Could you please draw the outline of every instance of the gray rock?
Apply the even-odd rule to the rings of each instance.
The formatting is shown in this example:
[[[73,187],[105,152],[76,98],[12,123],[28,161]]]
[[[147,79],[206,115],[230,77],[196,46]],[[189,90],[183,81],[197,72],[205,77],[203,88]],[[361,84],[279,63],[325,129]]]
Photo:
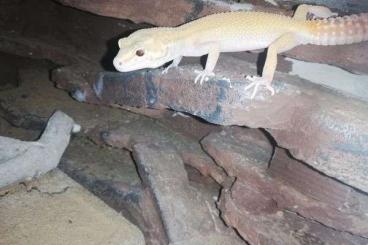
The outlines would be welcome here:
[[[51,117],[42,135],[38,141],[34,142],[27,142],[11,138],[0,136],[0,188],[13,184],[13,183],[32,179],[53,169],[57,166],[61,157],[69,142],[71,132],[77,132],[80,130],[80,126],[74,123],[73,119],[72,119],[61,111],[56,111]]]

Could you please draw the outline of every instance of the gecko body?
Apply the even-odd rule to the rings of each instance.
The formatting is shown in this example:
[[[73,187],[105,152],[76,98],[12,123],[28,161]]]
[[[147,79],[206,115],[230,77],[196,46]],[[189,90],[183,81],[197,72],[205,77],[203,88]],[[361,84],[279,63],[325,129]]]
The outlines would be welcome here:
[[[277,63],[277,54],[303,44],[328,45],[334,45],[349,44],[368,40],[368,14],[364,14],[338,17],[327,8],[321,6],[301,5],[297,9],[292,17],[268,13],[247,11],[229,12],[210,15],[176,27],[158,27],[139,30],[127,37],[119,40],[118,44],[120,49],[113,62],[114,66],[118,71],[125,72],[146,68],[157,68],[168,62],[173,60],[172,64],[163,71],[164,74],[172,67],[178,66],[183,56],[199,56],[208,55],[204,71],[196,71],[197,75],[195,81],[201,84],[208,77],[214,75],[213,71],[221,52],[238,52],[268,48],[265,65],[261,76],[246,76],[252,82],[244,89],[248,90],[254,88],[251,98],[256,95],[259,86],[265,86],[274,95],[274,90],[271,85]],[[322,19],[315,19],[307,20],[308,13]]]

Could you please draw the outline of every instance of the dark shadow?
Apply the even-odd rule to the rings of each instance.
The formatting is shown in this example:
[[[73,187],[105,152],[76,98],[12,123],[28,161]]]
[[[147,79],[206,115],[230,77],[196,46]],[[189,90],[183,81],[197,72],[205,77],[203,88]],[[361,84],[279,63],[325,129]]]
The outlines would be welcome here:
[[[109,71],[116,71],[116,69],[114,67],[112,62],[119,50],[118,44],[118,40],[121,38],[127,37],[128,36],[136,30],[127,30],[121,34],[110,39],[106,42],[107,50],[105,54],[102,57],[100,61],[100,63],[104,70]]]
[[[276,147],[278,147],[277,141],[274,138],[268,131],[263,128],[259,128],[259,129],[265,136],[268,140],[269,142],[272,146],[272,150],[271,157],[267,165],[268,167],[269,168],[273,159],[275,152]]]
[[[204,70],[207,61],[208,55],[203,55],[205,56],[201,56],[200,59],[200,63],[202,66]]]
[[[266,59],[267,54],[267,50],[266,48],[263,52],[259,53],[257,60],[257,73],[260,77],[261,76],[264,66]]]

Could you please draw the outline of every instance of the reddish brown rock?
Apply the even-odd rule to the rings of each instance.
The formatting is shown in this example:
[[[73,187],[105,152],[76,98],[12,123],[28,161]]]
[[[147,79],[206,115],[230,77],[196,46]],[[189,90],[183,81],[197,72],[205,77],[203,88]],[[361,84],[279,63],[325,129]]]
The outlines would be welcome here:
[[[156,201],[158,210],[160,214],[170,244],[219,244],[245,244],[236,235],[232,230],[224,226],[223,222],[219,219],[213,197],[200,192],[189,183],[182,159],[171,144],[157,142],[156,144],[135,144],[133,147],[133,156],[137,163],[138,169],[143,182],[150,190]]]
[[[141,1],[127,0],[116,1],[112,0],[103,1],[93,0],[87,2],[83,0],[56,0],[65,5],[94,13],[100,15],[123,19],[129,19],[135,22],[142,22],[149,23],[160,26],[175,26],[183,23],[189,20],[195,19],[202,16],[214,13],[226,11],[247,10],[260,10],[270,12],[275,12],[286,13],[285,9],[294,9],[295,3],[302,4],[306,2],[301,0],[292,2],[283,0],[267,1],[258,0],[236,1],[241,3],[237,3],[221,0],[213,0],[209,1],[201,0],[172,0],[164,1],[160,0],[156,1],[142,0]],[[333,9],[339,9],[340,11],[358,13],[362,11],[368,12],[368,4],[357,1],[316,1],[316,4],[323,5]],[[160,12],[160,15],[155,14]]]
[[[270,239],[274,242],[280,242],[287,237],[293,227],[299,227],[296,223],[305,222],[307,236],[313,236],[313,230],[323,228],[320,224],[324,225],[325,233],[329,235],[318,238],[327,243],[334,241],[333,234],[338,232],[342,239],[357,239],[361,236],[368,237],[368,219],[365,214],[368,204],[368,197],[352,188],[317,172],[304,164],[290,158],[285,151],[277,148],[270,164],[272,149],[265,136],[258,131],[239,128],[229,128],[220,133],[212,133],[202,141],[203,147],[225,170],[230,176],[234,176],[237,180],[231,188],[224,192],[222,197],[224,216],[228,223],[237,228],[244,238],[252,243],[260,242],[261,237]],[[288,212],[293,214],[288,218],[284,217]],[[269,234],[268,231],[274,229],[275,233]],[[351,237],[349,233],[357,235]]]
[[[147,188],[143,187],[137,172],[135,164],[131,156],[130,152],[119,149],[114,149],[93,143],[86,135],[77,135],[73,140],[61,160],[59,168],[90,191],[133,223],[138,226],[144,235],[146,244],[150,245],[167,244],[167,239],[161,221],[159,214],[155,208],[155,202]],[[119,118],[122,120],[127,120],[127,118]],[[130,115],[131,119],[135,115]],[[109,114],[111,119],[113,115]]]
[[[368,121],[368,108],[365,102],[356,99],[345,97],[333,90],[326,89],[303,80],[283,74],[277,73],[273,85],[276,90],[276,95],[270,96],[268,92],[262,89],[254,100],[249,100],[250,92],[245,94],[244,89],[247,84],[243,82],[245,74],[256,74],[249,63],[226,55],[219,62],[215,70],[217,76],[201,86],[193,83],[194,74],[193,70],[199,67],[191,65],[185,65],[173,70],[163,76],[159,70],[144,70],[128,73],[102,73],[92,88],[77,90],[73,95],[78,101],[114,105],[122,105],[153,108],[160,109],[167,108],[188,113],[202,118],[209,122],[224,125],[242,125],[258,128],[265,128],[279,145],[290,150],[293,156],[304,161],[320,171],[341,181],[364,191],[368,192],[368,168],[366,164],[368,157],[365,153],[368,149],[368,125],[364,122]],[[230,78],[231,84],[224,78]]]
[[[334,65],[352,72],[357,73],[361,73],[368,74],[368,52],[361,52],[364,50],[368,50],[368,42],[363,42],[363,43],[347,45],[332,46],[328,46],[306,45],[299,46],[287,52],[285,55],[289,57],[301,60],[318,63]]]
[[[220,4],[215,4],[208,1],[186,1],[168,0],[164,1],[160,0],[159,1],[141,0],[142,1],[129,0],[117,1],[113,0],[103,1],[96,0],[85,2],[87,1],[69,0],[57,0],[62,4],[91,12],[96,14],[123,19],[129,19],[137,23],[145,22],[160,26],[175,26],[204,15],[217,12],[228,11],[231,9],[231,5],[226,3]],[[248,5],[244,4],[244,6],[249,7]]]
[[[238,185],[236,181],[234,185],[234,190],[223,192],[219,206],[222,212],[224,220],[227,224],[236,228],[239,233],[245,240],[251,244],[264,244],[268,245],[279,244],[336,244],[340,245],[353,244],[360,244],[362,245],[367,243],[367,239],[344,232],[331,229],[315,221],[306,219],[292,212],[286,210],[269,213],[254,213],[252,207],[247,204],[246,200],[251,199],[256,200],[265,198],[253,193],[243,192],[245,183]]]
[[[174,146],[175,146],[184,162],[189,165],[200,171],[203,176],[210,176],[219,183],[222,183],[225,179],[225,173],[215,164],[211,158],[202,151],[200,144],[192,139],[179,134],[163,126],[151,119],[146,118],[146,119],[139,117],[138,120],[125,121],[116,127],[110,126],[110,129],[103,132],[101,136],[103,141],[108,144],[115,147],[127,149],[131,151],[134,147],[134,145],[141,143],[168,142]]]

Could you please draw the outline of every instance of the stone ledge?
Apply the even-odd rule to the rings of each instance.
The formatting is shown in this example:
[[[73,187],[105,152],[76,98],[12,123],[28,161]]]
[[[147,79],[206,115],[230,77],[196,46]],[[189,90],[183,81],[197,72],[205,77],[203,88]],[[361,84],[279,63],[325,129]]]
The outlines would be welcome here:
[[[368,199],[366,195],[347,186],[314,170],[302,163],[291,158],[286,151],[277,147],[274,150],[262,131],[238,127],[228,127],[219,133],[212,133],[201,141],[206,152],[232,177],[237,180],[229,187],[225,187],[222,193],[219,207],[227,224],[237,229],[244,239],[253,244],[258,244],[268,240],[270,244],[311,244],[304,242],[310,239],[315,240],[312,244],[363,244],[367,242],[368,232],[368,219],[365,215],[368,203]]]
[[[368,192],[368,182],[366,177],[368,173],[367,163],[368,139],[368,125],[364,122],[368,121],[368,105],[362,101],[343,96],[335,91],[312,84],[299,78],[277,73],[273,85],[277,91],[276,95],[271,97],[268,93],[262,90],[254,100],[249,100],[250,93],[243,92],[246,85],[244,77],[247,74],[256,74],[253,66],[246,62],[229,56],[220,61],[215,71],[217,76],[202,86],[193,83],[195,66],[188,65],[172,70],[167,75],[162,75],[160,70],[145,70],[128,73],[101,73],[95,84],[90,87],[86,86],[75,92],[74,96],[77,100],[92,103],[112,105],[120,105],[140,107],[149,107],[158,109],[169,108],[194,115],[212,123],[223,125],[242,125],[254,128],[265,128],[274,138],[279,145],[290,150],[291,154],[296,158],[302,160],[318,170],[347,184]],[[231,85],[225,77],[231,80]]]
[[[39,179],[30,191],[22,190],[0,196],[0,244],[25,244],[29,245],[48,244],[68,244],[72,245],[93,244],[100,240],[103,244],[119,244],[134,245],[145,244],[142,233],[133,225],[120,215],[68,177],[59,170],[55,170]]]

